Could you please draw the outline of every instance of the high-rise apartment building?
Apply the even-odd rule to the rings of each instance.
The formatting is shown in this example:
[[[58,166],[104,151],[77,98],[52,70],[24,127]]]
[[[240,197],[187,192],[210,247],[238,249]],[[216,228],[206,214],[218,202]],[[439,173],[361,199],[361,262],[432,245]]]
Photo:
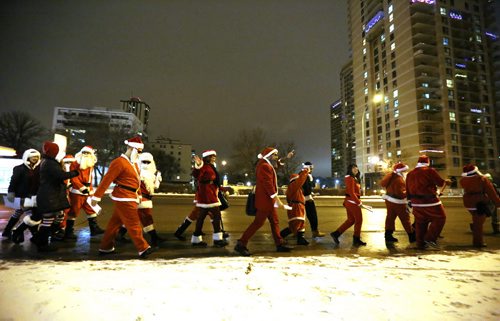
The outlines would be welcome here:
[[[381,168],[401,160],[413,167],[420,153],[425,153],[431,158],[433,166],[445,177],[457,178],[462,172],[462,165],[474,163],[484,172],[489,172],[498,177],[500,169],[495,122],[495,94],[499,89],[494,87],[500,68],[494,58],[494,49],[498,36],[494,18],[493,1],[481,0],[348,0],[349,37],[352,56],[352,74],[356,140],[356,162],[367,179],[365,183],[368,188],[372,187]]]
[[[122,110],[128,113],[132,113],[142,122],[144,131],[144,136],[146,136],[147,138],[150,109],[150,106],[146,103],[142,101],[139,97],[132,97],[128,100],[121,100],[122,106]]]

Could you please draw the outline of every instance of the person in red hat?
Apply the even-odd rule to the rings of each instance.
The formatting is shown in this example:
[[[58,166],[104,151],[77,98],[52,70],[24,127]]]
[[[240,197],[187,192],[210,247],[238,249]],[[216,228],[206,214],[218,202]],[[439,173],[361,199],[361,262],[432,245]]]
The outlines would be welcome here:
[[[196,207],[199,207],[198,217],[196,221],[196,227],[191,239],[192,245],[196,247],[206,247],[207,243],[203,241],[202,232],[203,223],[208,214],[212,218],[213,232],[213,244],[217,247],[223,247],[229,244],[224,238],[222,227],[221,213],[219,208],[221,203],[218,197],[218,193],[220,188],[220,178],[215,166],[216,156],[217,154],[215,150],[207,150],[202,153],[202,159],[194,155],[195,165],[195,171],[193,171],[194,178],[197,180]]]
[[[98,213],[88,204],[87,200],[93,193],[94,167],[97,162],[97,158],[95,154],[95,150],[90,146],[84,146],[75,156],[76,161],[71,163],[70,170],[76,170],[80,173],[78,176],[71,179],[70,198],[71,207],[68,213],[66,228],[64,237],[68,239],[76,239],[76,235],[74,233],[74,223],[80,212],[83,209],[87,215],[87,218],[91,236],[99,235],[104,233],[104,230],[98,225],[97,220]]]
[[[410,216],[407,210],[406,187],[404,173],[410,168],[402,162],[393,165],[393,171],[385,175],[380,182],[381,186],[386,189],[386,194],[382,197],[385,201],[387,212],[385,223],[385,241],[389,243],[398,242],[398,239],[393,236],[393,232],[395,231],[395,222],[396,218],[399,218],[409,238],[410,243],[416,242],[415,233],[411,224]]]
[[[251,255],[247,247],[248,242],[253,235],[262,227],[266,219],[269,221],[276,248],[278,252],[288,252],[292,249],[286,246],[284,240],[280,234],[279,221],[277,211],[277,207],[285,208],[278,196],[277,176],[272,163],[278,161],[278,150],[272,147],[266,147],[258,156],[259,160],[256,167],[255,205],[257,212],[253,222],[247,228],[236,244],[234,250],[242,256],[249,256]]]
[[[64,215],[63,211],[70,207],[67,196],[67,186],[65,181],[78,175],[78,171],[71,171],[67,172],[62,168],[61,164],[56,158],[59,153],[59,148],[57,144],[53,142],[48,141],[43,144],[43,159],[40,166],[40,185],[38,190],[36,199],[37,207],[37,215],[41,215],[42,219],[39,230],[33,240],[40,252],[47,252],[57,250],[51,243],[49,246],[49,238],[52,233],[54,223],[57,219],[62,221]],[[54,226],[58,227],[59,223]]]
[[[418,158],[418,162],[415,168],[408,173],[406,179],[406,185],[407,197],[413,209],[413,213],[415,217],[415,227],[417,247],[421,249],[439,250],[437,240],[446,222],[446,215],[438,194],[438,187],[442,189],[447,185],[451,185],[451,180],[441,178],[437,171],[430,166],[430,160],[428,156],[423,155]]]
[[[40,152],[34,149],[28,149],[23,153],[22,160],[22,164],[14,166],[8,189],[7,199],[11,202],[16,198],[23,200],[36,198],[36,194],[39,187],[40,175],[39,176],[40,162]],[[12,238],[13,242],[20,243],[24,241],[24,232],[28,227],[34,235],[38,229],[38,225],[41,221],[32,221],[30,218],[32,213],[36,211],[36,204],[30,202],[29,206],[23,203],[19,209],[16,209],[10,218],[2,234],[3,237]],[[21,224],[15,229],[13,229],[24,213],[28,213],[24,217]],[[10,234],[15,233],[15,235]]]
[[[339,238],[342,233],[349,228],[354,225],[353,240],[353,247],[365,246],[366,242],[362,241],[360,237],[363,220],[361,208],[362,204],[360,197],[361,196],[360,173],[356,164],[350,164],[347,169],[347,173],[345,177],[346,192],[343,205],[346,209],[347,214],[347,218],[335,231],[330,234],[337,246],[340,242]]]
[[[464,207],[471,213],[472,217],[473,247],[485,247],[486,245],[483,240],[483,226],[487,216],[491,216],[492,214],[488,209],[486,204],[493,203],[495,208],[500,206],[500,199],[493,185],[488,178],[480,173],[477,167],[472,164],[467,164],[463,169],[462,177],[460,180],[460,184],[464,190],[463,199]]]
[[[286,195],[287,203],[293,209],[287,210],[288,222],[288,227],[280,231],[280,235],[284,238],[291,234],[295,235],[297,239],[297,245],[307,245],[310,243],[304,238],[305,232],[305,199],[302,188],[303,184],[308,178],[310,172],[310,168],[305,168],[298,174],[292,174],[290,177],[290,181],[287,188]]]
[[[143,258],[147,257],[152,251],[151,247],[144,238],[138,213],[138,205],[141,199],[140,192],[141,180],[138,165],[139,155],[144,147],[144,145],[140,137],[135,137],[124,142],[127,147],[127,151],[119,157],[115,158],[110,164],[108,171],[104,176],[91,199],[91,205],[95,206],[101,199],[109,185],[114,182],[115,186],[110,196],[115,205],[111,219],[109,221],[99,247],[99,253],[103,255],[115,252],[115,238],[121,226],[124,225],[138,251],[139,256]]]

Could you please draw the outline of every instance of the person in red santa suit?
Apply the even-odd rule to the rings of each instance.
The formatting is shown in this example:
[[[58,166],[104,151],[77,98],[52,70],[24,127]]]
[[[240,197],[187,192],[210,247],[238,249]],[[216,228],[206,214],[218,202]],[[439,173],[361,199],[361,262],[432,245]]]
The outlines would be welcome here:
[[[490,202],[494,202],[496,207],[500,207],[500,199],[491,181],[479,171],[477,167],[472,164],[467,164],[463,169],[462,177],[460,180],[460,184],[464,190],[463,201],[464,207],[471,213],[472,217],[473,247],[485,247],[486,245],[483,239],[483,225],[487,216],[492,215],[486,209],[484,205]]]
[[[70,169],[79,171],[79,175],[71,179],[70,195],[69,193],[71,207],[67,217],[65,232],[65,239],[76,239],[76,235],[74,233],[74,223],[80,212],[83,209],[87,215],[88,224],[90,229],[90,235],[93,236],[103,234],[104,230],[97,223],[97,214],[87,201],[88,198],[93,195],[94,167],[97,161],[94,149],[90,146],[84,146],[75,156],[76,161],[72,163]]]
[[[195,167],[198,171],[193,172],[194,176],[197,181],[198,185],[196,196],[196,205],[199,209],[199,216],[196,222],[196,227],[191,239],[192,245],[196,247],[206,247],[207,243],[203,241],[202,234],[202,229],[205,218],[208,214],[212,218],[213,232],[213,244],[217,247],[225,247],[228,243],[224,238],[222,227],[221,212],[219,208],[221,204],[218,195],[220,184],[220,177],[215,167],[216,155],[216,150],[207,150],[202,153],[202,160],[198,156],[194,156],[195,163]]]
[[[143,153],[139,157],[140,165],[141,187],[141,201],[138,207],[139,216],[143,227],[143,231],[150,235],[151,246],[158,247],[161,242],[166,241],[158,235],[154,225],[153,215],[153,204],[152,200],[155,189],[158,189],[162,180],[161,173],[157,170],[152,153]]]
[[[381,186],[386,189],[386,194],[382,197],[385,201],[387,212],[385,223],[385,241],[389,243],[398,242],[398,239],[393,236],[393,232],[395,231],[395,224],[396,218],[399,218],[403,227],[407,233],[409,238],[409,242],[411,243],[415,242],[415,233],[411,224],[410,214],[407,209],[406,188],[404,173],[410,168],[402,162],[393,165],[393,171],[385,175],[380,182]]]
[[[278,159],[278,150],[272,147],[266,147],[258,156],[259,160],[256,167],[255,206],[257,210],[254,220],[247,228],[236,244],[234,250],[242,256],[250,256],[251,254],[248,249],[247,245],[250,239],[264,224],[267,218],[270,224],[272,235],[278,252],[290,252],[291,248],[285,245],[285,241],[280,234],[279,221],[277,211],[278,207],[285,208],[278,196],[277,176],[273,165]]]
[[[151,247],[144,238],[138,213],[138,205],[141,199],[140,192],[141,179],[138,166],[139,156],[145,146],[139,136],[124,141],[127,147],[127,151],[119,157],[115,158],[110,164],[108,171],[104,176],[91,199],[91,205],[94,206],[100,201],[106,190],[112,182],[116,183],[110,196],[115,205],[112,216],[109,221],[99,247],[99,253],[103,255],[115,252],[115,238],[121,226],[124,225],[138,251],[139,256],[143,258],[147,257],[152,251]]]
[[[451,180],[441,178],[437,171],[430,166],[430,160],[428,156],[423,155],[418,158],[418,162],[415,168],[408,173],[406,179],[406,185],[407,197],[413,209],[413,213],[415,217],[416,240],[418,248],[422,249],[439,250],[437,240],[446,222],[446,216],[443,205],[438,196],[438,187],[442,189],[447,185],[451,185]]]
[[[287,210],[288,222],[289,226],[281,231],[280,234],[283,238],[291,234],[295,235],[297,239],[297,245],[307,245],[310,243],[304,238],[305,230],[305,198],[302,187],[304,183],[308,178],[310,172],[310,168],[305,168],[298,174],[292,174],[290,177],[290,182],[287,188],[286,195],[287,203],[293,209]]]
[[[360,189],[360,173],[356,164],[350,164],[347,169],[347,174],[345,177],[345,184],[346,188],[345,193],[345,197],[343,205],[346,209],[347,214],[347,218],[335,231],[330,234],[337,246],[340,243],[339,238],[342,233],[349,228],[354,225],[353,242],[353,246],[357,247],[366,245],[366,243],[361,240],[360,236],[363,220],[362,212],[361,209],[362,203],[360,199],[361,194]]]

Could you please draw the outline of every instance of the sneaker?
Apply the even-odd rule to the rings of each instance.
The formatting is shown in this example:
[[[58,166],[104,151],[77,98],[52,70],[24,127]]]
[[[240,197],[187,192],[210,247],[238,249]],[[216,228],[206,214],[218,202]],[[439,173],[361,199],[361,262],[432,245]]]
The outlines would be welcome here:
[[[201,242],[195,243],[191,243],[193,247],[204,248],[208,247],[207,246],[207,243],[202,241]]]
[[[441,249],[437,243],[432,241],[424,241],[424,248],[427,250],[432,250],[437,251],[441,250]]]
[[[226,240],[214,240],[213,244],[215,248],[216,247],[220,247],[218,248],[224,247],[229,244]]]
[[[180,233],[176,232],[175,231],[174,235],[178,240],[182,241],[186,241],[188,239]]]
[[[302,238],[298,238],[297,241],[297,245],[302,245],[306,246],[310,244],[309,243],[305,238],[301,237]]]
[[[223,239],[226,239],[230,237],[230,234],[228,232],[224,231],[223,232]]]
[[[153,253],[153,249],[150,247],[148,247],[148,248],[139,254],[139,256],[141,259],[145,259],[146,258],[152,253]]]
[[[247,248],[239,243],[235,246],[234,250],[239,254],[242,256],[250,256],[251,254]]]
[[[279,245],[276,247],[276,251],[279,252],[291,252],[292,248],[285,245]]]
[[[99,249],[98,252],[99,250],[99,255],[102,256],[111,254],[115,254],[116,252],[115,253],[115,248],[113,247],[112,249],[108,250]]]

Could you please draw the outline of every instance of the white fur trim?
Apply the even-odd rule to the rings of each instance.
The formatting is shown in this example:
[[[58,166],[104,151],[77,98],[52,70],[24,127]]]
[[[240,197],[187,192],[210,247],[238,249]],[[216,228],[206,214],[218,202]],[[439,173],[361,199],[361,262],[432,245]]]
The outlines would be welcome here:
[[[104,253],[111,253],[115,251],[115,249],[113,246],[111,249],[107,250],[103,249],[99,249],[98,251]]]
[[[426,167],[430,166],[429,163],[417,163],[416,168],[422,167]]]
[[[202,153],[202,158],[204,158],[208,156],[215,155],[215,156],[217,155],[215,150],[208,150]]]
[[[196,236],[192,235],[191,242],[191,243],[195,244],[199,243],[203,241],[203,237],[200,235],[201,236]]]
[[[305,217],[293,217],[289,219],[288,218],[288,222],[296,220],[305,221]]]
[[[195,163],[195,168],[197,169],[201,169],[202,168],[204,164],[202,160],[202,163],[199,165]]]
[[[154,230],[155,230],[154,225],[152,224],[150,225],[149,225],[145,227],[143,227],[143,231],[147,233],[148,232]]]
[[[146,200],[142,199],[138,206],[139,209],[153,208],[153,202],[150,200]]]
[[[40,221],[36,221],[32,220],[30,216],[28,215],[23,218],[23,222],[27,225],[31,227],[38,225],[41,223],[41,219]]]
[[[216,207],[221,205],[221,203],[219,200],[218,202],[209,204],[198,203],[197,202],[196,207],[207,208],[211,208]]]
[[[400,173],[408,170],[409,168],[406,164],[404,167],[396,169],[395,171],[394,169],[394,173]]]
[[[144,148],[144,144],[140,143],[132,142],[130,142],[127,140],[124,141],[125,145],[126,145],[133,148],[138,149],[142,149]]]
[[[152,247],[148,246],[145,250],[138,252],[139,255],[141,255],[149,249]]]
[[[411,202],[412,207],[429,207],[436,206],[442,204],[441,200],[440,202],[439,200],[438,202],[426,204],[416,204],[412,202],[412,204]]]
[[[213,233],[213,240],[215,241],[219,240],[223,240],[223,233],[221,232],[217,233]]]
[[[79,151],[82,152],[89,152],[93,154],[94,154],[94,149],[89,147],[90,146],[85,146]]]
[[[276,149],[271,150],[268,154],[264,155],[260,154],[259,152],[258,157],[260,159],[264,158],[265,159],[266,159],[270,156],[275,153],[278,153],[278,150]]]
[[[271,199],[275,198],[278,194],[279,193],[276,193],[270,196]]]
[[[478,167],[476,166],[475,165],[474,170],[467,172],[462,173],[461,176],[466,177],[478,172]]]
[[[382,200],[383,199],[389,202],[397,204],[407,204],[407,199],[398,199],[390,196],[386,194],[382,196]]]

